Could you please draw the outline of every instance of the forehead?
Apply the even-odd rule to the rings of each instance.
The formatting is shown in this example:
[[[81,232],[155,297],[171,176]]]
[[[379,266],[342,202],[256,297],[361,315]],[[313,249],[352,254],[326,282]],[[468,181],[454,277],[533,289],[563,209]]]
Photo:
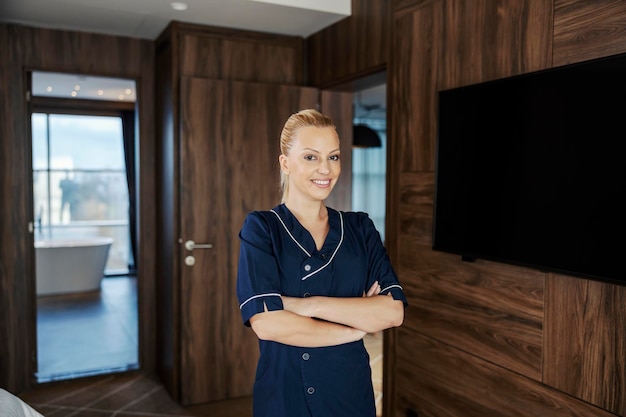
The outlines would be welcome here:
[[[330,149],[333,150],[339,148],[339,140],[336,130],[330,127],[323,127],[307,126],[299,129],[296,133],[293,144],[293,148],[309,148],[317,150],[326,150]]]

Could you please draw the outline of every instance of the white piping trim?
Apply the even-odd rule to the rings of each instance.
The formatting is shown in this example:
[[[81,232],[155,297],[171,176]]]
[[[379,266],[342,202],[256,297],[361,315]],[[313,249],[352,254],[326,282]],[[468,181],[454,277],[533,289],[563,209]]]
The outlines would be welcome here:
[[[326,264],[314,271],[305,276],[300,280],[304,281],[311,276],[317,273],[326,267],[331,263],[342,244],[344,236],[344,228],[343,217],[341,212],[339,212],[341,227],[341,237],[339,242],[335,250],[330,258]]]
[[[291,238],[301,249],[310,259],[311,255],[294,237],[284,223],[280,216],[272,209],[273,210],[269,210],[276,215],[284,228]]]
[[[398,284],[393,284],[395,285],[391,285],[385,288],[380,291],[381,293],[390,289],[395,288],[401,288],[399,289],[403,290],[402,286]]]
[[[254,299],[262,297],[275,296],[281,297],[281,294],[277,293],[264,293],[266,294],[261,294],[253,296],[244,301],[239,307],[241,309],[245,304]]]

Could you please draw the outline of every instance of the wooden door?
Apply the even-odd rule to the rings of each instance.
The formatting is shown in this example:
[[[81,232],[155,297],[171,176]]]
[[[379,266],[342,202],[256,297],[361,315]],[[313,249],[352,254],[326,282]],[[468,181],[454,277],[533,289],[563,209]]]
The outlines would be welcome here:
[[[270,209],[280,202],[278,161],[280,132],[284,122],[291,113],[307,107],[318,107],[318,90],[313,88],[185,77],[181,79],[181,95],[180,116],[181,124],[179,174],[179,252],[180,278],[180,359],[179,386],[181,404],[188,405],[251,395],[258,354],[258,342],[251,329],[243,326],[236,296],[236,280],[239,244],[238,234],[246,213],[258,209]],[[213,247],[187,250],[184,243],[190,240]],[[190,255],[194,263],[191,267],[184,260]]]

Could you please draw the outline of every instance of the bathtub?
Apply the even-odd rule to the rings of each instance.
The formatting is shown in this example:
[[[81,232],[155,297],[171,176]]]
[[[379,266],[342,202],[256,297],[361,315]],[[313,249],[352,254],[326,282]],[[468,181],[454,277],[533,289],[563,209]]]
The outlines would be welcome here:
[[[99,291],[110,248],[114,239],[105,237],[81,240],[43,240],[35,242],[36,270],[36,283],[37,295],[61,294]]]

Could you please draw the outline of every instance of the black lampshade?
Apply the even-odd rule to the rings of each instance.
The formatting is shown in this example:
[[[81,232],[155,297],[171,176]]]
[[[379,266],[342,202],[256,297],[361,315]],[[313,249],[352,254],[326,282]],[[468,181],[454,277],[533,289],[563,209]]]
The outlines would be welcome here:
[[[353,126],[353,146],[362,148],[375,147],[381,147],[382,145],[381,139],[376,131],[365,125],[359,124]]]

